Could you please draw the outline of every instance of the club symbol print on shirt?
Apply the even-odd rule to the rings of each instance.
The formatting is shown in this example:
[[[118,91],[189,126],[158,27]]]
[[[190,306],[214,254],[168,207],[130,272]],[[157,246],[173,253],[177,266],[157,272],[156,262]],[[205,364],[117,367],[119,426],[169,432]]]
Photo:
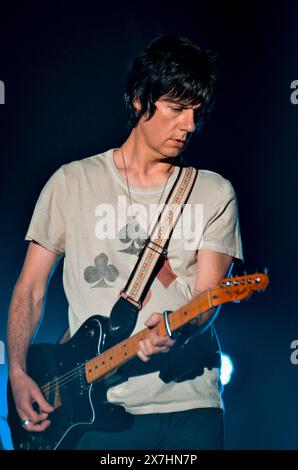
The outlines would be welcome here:
[[[94,264],[85,268],[84,273],[84,278],[87,283],[92,284],[97,283],[90,288],[101,288],[114,287],[108,283],[114,282],[117,279],[119,272],[115,266],[109,263],[109,257],[104,253],[100,253],[94,260]],[[131,221],[119,230],[118,237],[121,242],[126,244],[131,243],[128,247],[122,250],[117,250],[117,251],[131,255],[139,255],[144,245],[146,239],[147,233],[137,221]],[[172,269],[168,258],[165,258],[160,270],[157,275],[157,278],[166,290],[177,276]],[[145,299],[144,305],[148,302],[151,296],[151,290],[149,290]]]
[[[108,263],[109,259],[107,255],[101,252],[94,260],[94,266],[88,266],[84,271],[84,278],[89,284],[96,282],[98,283],[94,285],[93,284],[92,288],[99,287],[107,288],[108,287],[114,287],[106,283],[109,282],[114,282],[118,276],[119,272],[117,268],[113,265]]]
[[[119,232],[119,240],[123,243],[131,243],[128,247],[122,250],[117,251],[138,256],[142,250],[146,240],[147,236],[147,232],[143,229],[141,224],[137,221],[133,220],[124,226]],[[166,290],[174,280],[177,276],[172,269],[168,258],[165,258],[161,267],[156,277]],[[151,295],[151,290],[149,290],[146,298],[144,304],[148,301]]]
[[[120,252],[139,256],[147,238],[147,234],[138,221],[133,220],[124,226],[119,232],[119,240],[123,243],[131,243],[128,247],[122,250],[117,250]],[[165,258],[162,266],[157,275],[157,278],[166,289],[174,280],[177,277],[172,268],[168,259],[169,258]]]
[[[131,220],[118,232],[119,239],[122,243],[126,244],[131,243],[127,248],[117,251],[125,253],[139,256],[140,252],[141,252],[147,238],[147,234],[138,221]]]

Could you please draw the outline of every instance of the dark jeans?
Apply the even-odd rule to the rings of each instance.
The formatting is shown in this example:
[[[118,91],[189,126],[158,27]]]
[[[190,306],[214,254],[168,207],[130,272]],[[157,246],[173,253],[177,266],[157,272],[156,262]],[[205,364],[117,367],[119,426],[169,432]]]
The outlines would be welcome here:
[[[215,408],[201,408],[186,411],[167,413],[161,413],[142,415],[135,415],[134,424],[126,430],[119,432],[106,432],[94,431],[86,433],[77,444],[76,449],[87,450],[139,450],[186,450],[223,449],[224,434],[223,429],[223,413],[221,409]]]

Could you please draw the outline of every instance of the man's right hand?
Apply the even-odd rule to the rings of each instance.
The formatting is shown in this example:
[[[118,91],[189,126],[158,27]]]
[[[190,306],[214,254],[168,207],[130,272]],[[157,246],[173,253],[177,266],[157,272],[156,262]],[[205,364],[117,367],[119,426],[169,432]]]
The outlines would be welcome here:
[[[28,431],[42,432],[50,425],[50,421],[48,418],[48,414],[54,411],[54,408],[47,402],[38,386],[24,371],[20,370],[10,374],[10,382],[17,410],[21,421],[26,420],[30,421],[25,428]],[[37,404],[40,410],[39,413],[35,411],[32,405],[33,403]]]

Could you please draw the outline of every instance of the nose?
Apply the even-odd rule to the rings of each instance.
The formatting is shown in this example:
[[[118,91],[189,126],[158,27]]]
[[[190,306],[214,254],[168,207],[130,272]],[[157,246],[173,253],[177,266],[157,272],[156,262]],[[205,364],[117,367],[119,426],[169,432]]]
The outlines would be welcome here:
[[[196,127],[194,114],[194,110],[190,108],[188,109],[184,109],[182,115],[181,130],[191,133],[195,131]]]

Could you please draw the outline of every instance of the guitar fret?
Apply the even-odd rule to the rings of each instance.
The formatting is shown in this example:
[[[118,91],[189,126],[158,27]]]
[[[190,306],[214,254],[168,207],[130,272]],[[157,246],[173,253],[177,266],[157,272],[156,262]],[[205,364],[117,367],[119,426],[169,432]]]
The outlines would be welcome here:
[[[112,348],[104,352],[99,356],[92,359],[86,363],[85,370],[87,381],[90,383],[102,377],[124,363],[136,356],[139,348],[139,342],[150,334],[150,329],[145,329],[128,338]],[[185,306],[169,314],[169,322],[171,331],[174,331],[188,322],[197,315],[197,311],[203,306],[207,308],[209,307],[204,298],[204,302],[199,302],[196,298],[187,306]],[[159,335],[164,336],[167,334],[164,323],[162,322],[157,325],[157,331]]]

